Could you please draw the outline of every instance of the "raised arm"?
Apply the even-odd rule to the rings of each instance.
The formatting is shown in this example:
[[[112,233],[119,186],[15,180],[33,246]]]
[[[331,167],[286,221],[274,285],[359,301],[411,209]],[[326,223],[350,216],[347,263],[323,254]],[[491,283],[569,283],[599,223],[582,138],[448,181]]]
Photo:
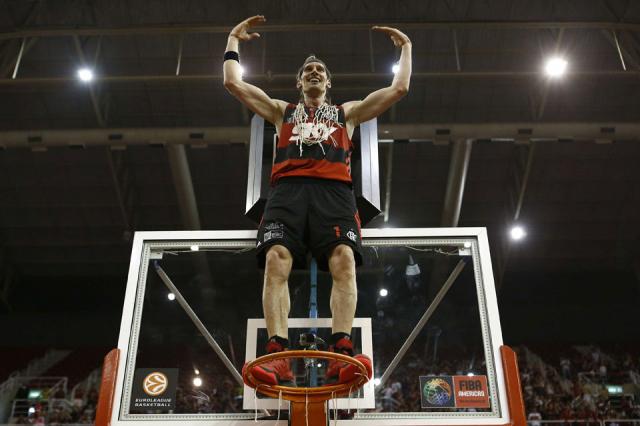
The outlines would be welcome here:
[[[257,15],[244,20],[233,28],[229,35],[225,55],[225,60],[223,65],[224,83],[225,88],[235,97],[252,111],[273,124],[279,129],[287,103],[283,101],[270,98],[263,90],[242,80],[240,64],[239,61],[229,57],[235,56],[231,52],[239,53],[239,41],[248,41],[260,37],[259,33],[248,33],[250,27],[267,21],[262,15]]]
[[[408,93],[411,73],[411,42],[407,35],[394,28],[373,26],[372,30],[383,32],[389,35],[395,46],[401,48],[401,54],[399,62],[399,68],[390,86],[380,89],[369,94],[364,100],[348,102],[343,105],[345,113],[345,118],[352,126],[356,126],[363,122],[367,121],[380,115],[395,103]]]

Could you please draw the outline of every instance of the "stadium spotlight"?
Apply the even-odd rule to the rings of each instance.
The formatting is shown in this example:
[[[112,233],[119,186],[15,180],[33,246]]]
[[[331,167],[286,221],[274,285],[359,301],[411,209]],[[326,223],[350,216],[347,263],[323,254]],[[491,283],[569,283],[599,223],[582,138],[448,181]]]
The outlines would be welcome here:
[[[552,57],[547,60],[545,67],[545,72],[548,77],[554,78],[558,78],[562,77],[565,73],[567,68],[568,62],[564,58],[558,57]]]
[[[193,385],[197,387],[200,387],[202,384],[202,379],[199,377],[195,377],[193,380]]]
[[[399,65],[398,63],[394,63],[393,67],[392,65],[392,70],[393,74],[397,74],[397,73],[399,70]]]
[[[199,369],[195,368],[197,369],[194,369],[195,374],[197,375],[201,374],[200,373]]]
[[[520,225],[516,225],[511,228],[510,232],[510,236],[512,240],[521,240],[527,236],[527,234],[523,227],[519,226]]]
[[[171,292],[167,294],[167,296],[168,300],[172,301],[176,298],[174,293]]]
[[[80,68],[77,72],[77,76],[81,81],[86,83],[90,82],[94,79],[94,75],[93,71],[89,68],[83,67],[84,68]]]
[[[379,294],[382,297],[386,297],[388,294],[388,290],[383,288],[384,289],[380,289]]]

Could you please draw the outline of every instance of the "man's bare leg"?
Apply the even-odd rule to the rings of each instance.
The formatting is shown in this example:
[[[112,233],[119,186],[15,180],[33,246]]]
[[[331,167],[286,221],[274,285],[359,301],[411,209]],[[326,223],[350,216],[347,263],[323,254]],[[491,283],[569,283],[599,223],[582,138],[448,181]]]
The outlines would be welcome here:
[[[358,354],[354,356],[354,348],[351,339],[351,332],[357,304],[357,293],[355,263],[354,253],[351,247],[343,243],[334,248],[329,257],[329,267],[333,280],[330,304],[332,315],[332,325],[331,350],[338,353],[353,356],[365,366],[368,376],[372,377],[372,367],[371,360],[365,355]],[[327,367],[326,376],[327,383],[345,383],[355,378],[359,373],[354,365],[341,361],[331,361]]]
[[[267,250],[266,255],[263,294],[263,310],[269,338],[266,348],[267,354],[288,349],[288,316],[290,308],[290,299],[288,285],[288,279],[293,263],[292,255],[287,248],[281,245],[274,245]],[[274,385],[295,386],[295,378],[291,370],[289,360],[276,359],[254,366],[250,372],[263,383]]]
[[[343,244],[339,244],[334,248],[329,256],[328,263],[333,280],[333,284],[331,292],[330,305],[332,316],[332,334],[344,333],[350,336],[357,303],[357,293],[355,263],[353,251],[350,246]]]
[[[281,245],[274,245],[268,249],[266,256],[263,293],[263,310],[268,332],[268,337],[278,336],[287,340],[288,334],[288,317],[290,309],[290,300],[288,284],[289,275],[291,271],[293,260],[292,256],[288,249]]]

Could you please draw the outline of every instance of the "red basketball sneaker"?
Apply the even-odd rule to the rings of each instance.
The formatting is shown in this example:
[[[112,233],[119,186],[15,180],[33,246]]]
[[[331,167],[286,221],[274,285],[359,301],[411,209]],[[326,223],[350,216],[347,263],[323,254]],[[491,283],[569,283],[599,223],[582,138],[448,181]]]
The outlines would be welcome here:
[[[290,366],[290,360],[286,359],[277,359],[257,365],[255,365],[251,370],[251,374],[263,383],[271,385],[277,385],[295,387],[295,379]],[[278,343],[270,340],[267,345],[267,353],[280,352],[286,350]],[[244,375],[247,364],[244,365],[242,373]]]
[[[326,384],[345,383],[354,380],[356,375],[360,374],[359,370],[356,366],[343,361],[335,360],[330,360],[326,372]],[[372,376],[372,363],[370,358],[363,354],[353,355],[353,343],[349,338],[343,337],[337,341],[335,345],[330,346],[329,350],[333,352],[340,353],[345,355],[352,356],[363,364],[367,371],[367,376],[369,380]]]

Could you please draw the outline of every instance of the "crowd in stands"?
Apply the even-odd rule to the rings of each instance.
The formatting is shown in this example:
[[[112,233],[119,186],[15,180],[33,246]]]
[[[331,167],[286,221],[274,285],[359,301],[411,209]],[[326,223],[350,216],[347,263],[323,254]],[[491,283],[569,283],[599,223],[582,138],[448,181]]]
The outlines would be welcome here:
[[[617,350],[615,355],[606,353],[595,347],[577,347],[565,352],[553,352],[549,354],[521,347],[517,349],[525,408],[531,426],[540,426],[540,420],[588,420],[596,423],[603,419],[640,419],[640,406],[637,397],[640,387],[640,357]],[[476,374],[486,374],[486,367],[479,356],[457,361],[446,359],[429,363],[426,368],[423,355],[409,351],[387,383],[376,389],[378,405],[375,410],[381,412],[414,412],[425,411],[421,407],[421,391],[418,378],[424,375],[465,375],[473,369]],[[176,394],[176,413],[224,413],[242,411],[242,388],[224,372],[205,368],[201,373],[203,380],[201,386],[193,386],[193,376],[181,375]],[[73,395],[55,394],[46,401],[34,402],[32,412],[28,415],[10,419],[9,423],[43,425],[53,425],[75,423],[93,424],[98,395],[97,386],[84,391],[77,389]],[[617,386],[617,394],[611,395],[606,388],[612,384]],[[388,364],[381,353],[377,361]]]
[[[472,370],[477,374],[485,374],[486,368],[482,361],[475,365],[474,358],[453,360],[445,359],[428,362],[425,369],[424,358],[421,354],[409,351],[398,366],[387,383],[383,385],[382,389],[377,389],[378,394],[376,412],[415,412],[426,411],[421,406],[421,393],[419,377],[429,375],[466,375]],[[428,411],[438,411],[433,408]],[[476,411],[483,411],[481,408]],[[385,364],[389,363],[390,358]],[[447,411],[443,409],[439,411]]]
[[[94,422],[98,398],[98,391],[97,387],[91,387],[87,392],[77,388],[73,394],[68,396],[62,392],[58,392],[54,395],[43,395],[43,399],[32,401],[26,414],[19,415],[8,420],[10,424],[31,424],[39,426],[49,425],[74,424],[93,424]],[[23,397],[22,392],[24,388],[18,391],[17,397]]]
[[[574,419],[595,421],[606,419],[640,419],[640,401],[636,400],[639,387],[638,376],[640,369],[640,360],[629,353],[625,353],[613,355],[605,353],[596,347],[580,347],[556,357],[556,364],[548,364],[532,352],[525,348],[519,348],[519,366],[525,404],[525,409],[532,424],[537,425],[540,420],[569,420]],[[607,386],[619,385],[615,395],[610,395]],[[626,392],[624,388],[635,388],[635,396],[633,391]]]

